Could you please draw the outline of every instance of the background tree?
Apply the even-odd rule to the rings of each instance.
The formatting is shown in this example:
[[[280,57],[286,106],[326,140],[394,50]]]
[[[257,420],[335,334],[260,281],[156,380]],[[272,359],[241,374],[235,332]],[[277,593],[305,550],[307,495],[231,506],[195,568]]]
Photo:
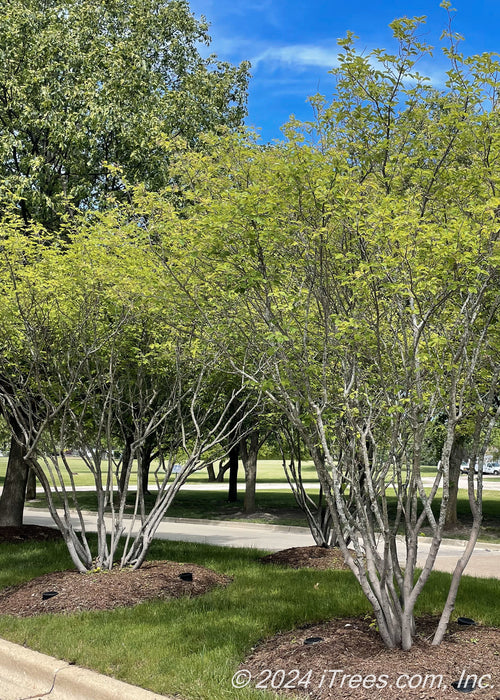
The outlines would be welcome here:
[[[168,166],[160,143],[163,135],[181,135],[190,144],[196,143],[198,135],[219,125],[238,126],[245,115],[248,63],[237,67],[217,61],[215,57],[201,58],[198,46],[210,42],[206,21],[195,19],[184,0],[123,0],[105,5],[94,0],[43,1],[8,3],[0,19],[0,46],[3,57],[0,79],[0,170],[3,182],[4,209],[10,208],[12,201],[25,222],[35,220],[50,229],[58,229],[62,215],[76,209],[93,209],[102,204],[108,194],[124,190],[119,172],[107,170],[107,163],[120,168],[131,183],[145,182],[154,189],[168,179]]]
[[[266,411],[264,403],[258,412],[254,412],[251,417],[251,424],[245,426],[246,429],[239,443],[241,459],[245,477],[245,489],[243,507],[244,514],[252,514],[257,510],[256,495],[257,473],[258,458],[260,450],[273,429],[275,422],[270,411]]]
[[[317,545],[325,548],[337,546],[337,540],[336,529],[333,522],[332,517],[325,499],[325,495],[321,484],[317,495],[308,493],[303,476],[302,467],[304,447],[300,434],[288,420],[282,420],[279,436],[283,467],[286,477],[298,506],[303,512],[306,517],[311,533]],[[324,457],[319,450],[316,457],[324,460]],[[348,544],[349,538],[345,537]]]

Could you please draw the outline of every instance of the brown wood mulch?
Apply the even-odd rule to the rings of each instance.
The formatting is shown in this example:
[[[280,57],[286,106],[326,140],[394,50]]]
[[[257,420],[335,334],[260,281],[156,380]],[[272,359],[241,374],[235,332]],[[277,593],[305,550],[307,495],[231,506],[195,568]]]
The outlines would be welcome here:
[[[470,691],[470,697],[479,700],[500,700],[500,629],[471,625],[462,625],[455,621],[450,624],[444,641],[437,647],[430,645],[437,623],[437,618],[426,617],[417,621],[417,636],[411,651],[388,650],[377,631],[373,617],[362,618],[338,619],[280,634],[261,643],[240,667],[240,671],[249,672],[253,686],[275,692],[280,696],[318,700],[404,700],[408,699],[431,700],[465,697]],[[347,569],[339,550],[314,546],[287,549],[262,557],[262,563],[275,564],[292,568]],[[246,672],[242,677],[245,682],[249,676]],[[453,687],[452,682],[458,683],[459,689]]]
[[[409,652],[386,649],[378,633],[369,619],[353,618],[335,620],[281,634],[262,643],[240,667],[250,672],[253,685],[271,690],[283,696],[314,699],[391,700],[422,699],[431,700],[463,697],[465,689],[475,687],[470,697],[482,700],[500,700],[500,629],[477,626],[463,626],[455,622],[451,623],[444,641],[436,648],[429,643],[438,620],[430,618],[419,620],[417,625],[418,635],[414,645]],[[453,681],[460,683],[463,690],[457,690],[452,685]]]
[[[137,572],[126,568],[80,574],[74,570],[49,573],[17,586],[0,590],[0,614],[6,614],[25,617],[48,613],[70,613],[87,610],[108,610],[120,607],[131,607],[147,600],[176,598],[183,596],[200,596],[216,586],[226,586],[230,582],[229,578],[199,565],[178,563],[166,561],[147,561]],[[182,580],[179,576],[188,573],[192,573],[192,581]],[[51,593],[56,593],[51,597],[46,596]]]
[[[304,568],[312,568],[321,570],[332,569],[346,569],[350,568],[345,564],[341,551],[337,548],[326,548],[319,546],[309,546],[305,547],[296,547],[278,551],[260,558],[261,563],[279,565],[295,569]]]

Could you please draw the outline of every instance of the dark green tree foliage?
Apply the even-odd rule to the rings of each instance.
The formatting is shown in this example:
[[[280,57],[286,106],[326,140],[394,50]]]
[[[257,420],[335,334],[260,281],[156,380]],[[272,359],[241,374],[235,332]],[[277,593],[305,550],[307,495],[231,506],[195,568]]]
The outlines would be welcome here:
[[[121,177],[156,188],[164,184],[168,171],[162,143],[164,135],[180,135],[190,144],[196,144],[199,133],[221,126],[238,127],[245,115],[248,63],[238,67],[201,56],[199,46],[210,43],[206,22],[195,18],[184,0],[115,0],[103,3],[92,0],[15,0],[1,5],[0,18],[0,204],[4,213],[13,205],[26,223],[33,219],[54,230],[59,227],[62,215],[78,208],[96,208],[108,194],[122,190]]]

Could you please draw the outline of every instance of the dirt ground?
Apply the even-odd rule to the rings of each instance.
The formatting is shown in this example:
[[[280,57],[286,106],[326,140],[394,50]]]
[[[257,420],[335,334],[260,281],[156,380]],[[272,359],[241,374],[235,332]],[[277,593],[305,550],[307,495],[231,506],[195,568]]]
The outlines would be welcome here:
[[[280,696],[318,700],[404,700],[409,699],[432,700],[462,697],[464,692],[472,692],[471,697],[480,700],[500,700],[500,629],[451,622],[445,639],[439,647],[432,647],[431,641],[437,620],[428,618],[418,620],[415,644],[409,652],[385,649],[371,616],[363,618],[338,619],[284,633],[262,642],[242,664],[239,671],[243,686],[251,675],[254,686],[276,692]],[[231,580],[199,565],[160,561],[148,562],[138,571],[122,570],[84,574],[68,571],[50,573],[18,586],[0,591],[0,613],[27,616],[49,613],[67,613],[82,610],[101,610],[134,605],[147,599],[165,599],[185,595],[201,595],[216,585],[227,585]],[[319,569],[345,567],[339,552],[318,547],[284,549],[260,560],[265,564],[278,564],[295,568],[308,567]],[[0,542],[20,542],[31,539],[44,540],[61,537],[54,529],[26,525],[19,529],[0,528]],[[179,576],[186,573],[193,574],[193,581],[182,580]],[[43,595],[56,592],[51,598]]]

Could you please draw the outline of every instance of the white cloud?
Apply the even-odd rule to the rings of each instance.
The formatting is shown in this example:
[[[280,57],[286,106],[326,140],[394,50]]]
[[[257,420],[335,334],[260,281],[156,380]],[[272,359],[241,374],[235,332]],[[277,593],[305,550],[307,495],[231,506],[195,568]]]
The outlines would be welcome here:
[[[271,62],[304,67],[311,66],[321,67],[329,69],[338,65],[338,55],[339,51],[338,47],[332,48],[327,48],[314,45],[302,44],[277,47],[271,47],[266,49],[251,59],[252,68],[257,69],[260,63]]]
[[[214,36],[211,46],[211,51],[214,51],[218,54],[229,56],[244,56],[248,61],[251,53],[255,48],[255,41],[250,39],[236,36],[231,37],[223,36]]]
[[[265,65],[273,67],[281,66],[286,68],[287,66],[299,68],[317,67],[329,70],[339,66],[338,56],[341,50],[337,45],[330,47],[308,44],[291,44],[293,45],[275,46],[264,48],[250,59],[254,71]],[[446,80],[445,68],[440,60],[426,58],[422,62],[415,65],[415,70],[428,77],[431,85],[438,89],[444,87]],[[369,47],[361,53],[368,57],[369,62],[374,69],[385,70],[375,56],[369,54]],[[415,81],[407,81],[411,84]]]

